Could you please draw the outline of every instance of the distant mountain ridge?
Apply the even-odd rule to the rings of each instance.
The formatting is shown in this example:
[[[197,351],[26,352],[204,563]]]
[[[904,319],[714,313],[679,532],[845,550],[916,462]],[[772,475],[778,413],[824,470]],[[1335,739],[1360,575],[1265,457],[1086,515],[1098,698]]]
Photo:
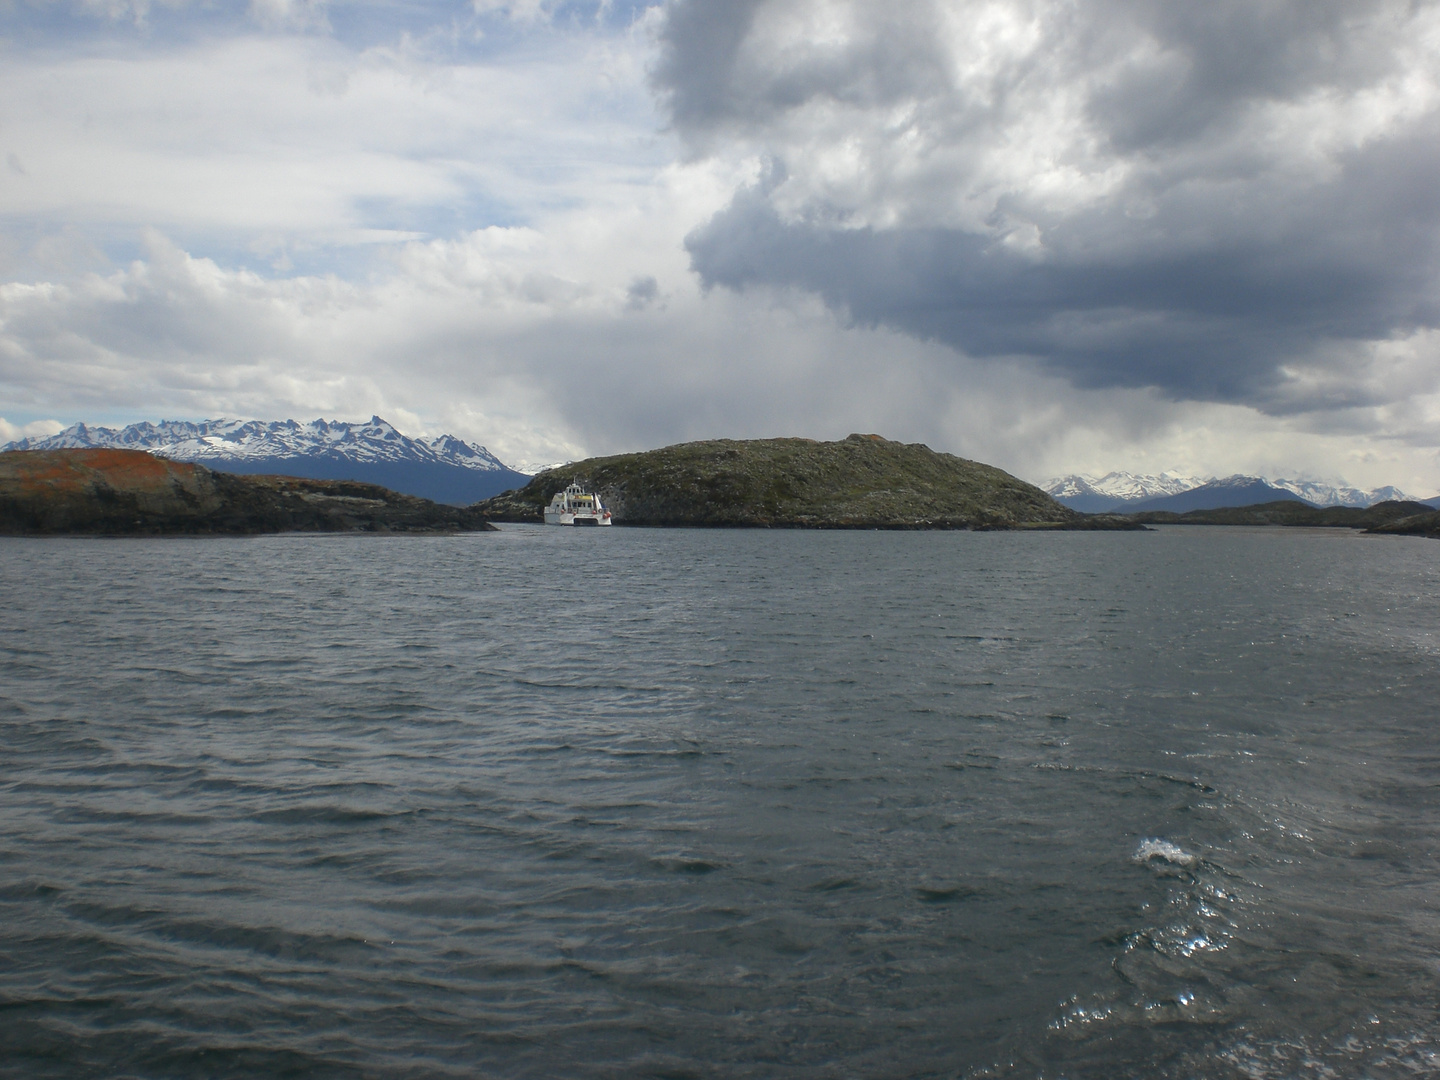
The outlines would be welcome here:
[[[230,420],[142,422],[119,429],[76,424],[53,436],[23,439],[4,445],[0,450],[117,449],[142,450],[171,460],[198,463],[215,470],[241,474],[274,474],[328,480],[356,480],[444,503],[466,505],[527,483],[529,476],[506,466],[483,446],[445,434],[432,439],[407,437],[377,415],[365,424],[319,419],[306,423],[290,420],[270,422]]]
[[[1197,487],[1169,495],[1132,501],[1124,504],[1124,512],[1132,514],[1160,511],[1168,511],[1182,514],[1191,511],[1238,507],[1277,502],[1295,502],[1307,507],[1316,506],[1291,491],[1271,484],[1261,478],[1237,475],[1210,481]]]
[[[1155,475],[1112,472],[1100,477],[1079,474],[1051,479],[1040,487],[1066,506],[1088,513],[1118,512],[1127,513],[1160,510],[1184,511],[1246,505],[1232,500],[1243,497],[1253,504],[1294,498],[1319,507],[1337,506],[1363,508],[1385,501],[1420,501],[1390,485],[1368,491],[1344,485],[1326,485],[1308,481],[1276,480],[1238,474],[1223,478],[1202,478],[1169,472]]]
[[[1159,496],[1176,494],[1205,484],[1204,479],[1168,472],[1157,475],[1140,475],[1116,470],[1101,477],[1074,475],[1052,479],[1040,485],[1042,489],[1065,505],[1085,513],[1103,513],[1125,504]]]

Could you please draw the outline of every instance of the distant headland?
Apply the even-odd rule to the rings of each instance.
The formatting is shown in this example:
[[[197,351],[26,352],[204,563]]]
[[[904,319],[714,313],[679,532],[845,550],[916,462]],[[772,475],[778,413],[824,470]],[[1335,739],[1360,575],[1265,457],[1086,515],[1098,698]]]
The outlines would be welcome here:
[[[462,506],[526,483],[530,474],[510,468],[483,446],[448,434],[428,439],[407,437],[377,415],[364,423],[318,420],[303,423],[292,419],[272,422],[222,419],[132,424],[120,429],[78,423],[52,436],[23,439],[0,447],[0,451],[19,450],[111,449],[144,450],[169,460],[198,463],[213,471],[249,475],[281,475],[320,480],[348,480],[375,485],[438,502]]]
[[[481,501],[474,508],[496,522],[538,522],[552,496],[574,480],[599,494],[619,525],[868,529],[1068,529],[1141,528],[1119,518],[1087,516],[1062,505],[1040,489],[994,467],[931,450],[928,446],[895,442],[876,435],[853,434],[841,441],[825,442],[799,438],[695,441],[645,452],[587,459],[539,473],[525,487]]]
[[[168,460],[140,450],[98,449],[0,452],[0,535],[236,535],[292,531],[315,532],[434,533],[493,529],[476,510],[443,505],[366,483],[304,479],[281,476],[245,476],[213,471],[198,464]]]
[[[1440,538],[1440,511],[1426,503],[1406,500],[1388,500],[1363,508],[1338,506],[1314,507],[1296,498],[1245,506],[1193,510],[1182,514],[1166,511],[1151,511],[1129,515],[1131,519],[1142,524],[1167,524],[1205,526],[1283,526],[1307,528],[1348,528],[1378,534],[1415,535]]]

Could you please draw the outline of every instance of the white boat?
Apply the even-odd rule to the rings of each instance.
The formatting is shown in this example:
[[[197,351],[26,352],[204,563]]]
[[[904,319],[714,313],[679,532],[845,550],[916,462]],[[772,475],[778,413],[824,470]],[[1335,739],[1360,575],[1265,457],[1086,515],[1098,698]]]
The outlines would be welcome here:
[[[612,524],[610,511],[604,508],[598,495],[588,493],[577,483],[573,483],[560,492],[555,494],[550,504],[544,509],[544,522],[551,525],[598,526],[608,526]]]

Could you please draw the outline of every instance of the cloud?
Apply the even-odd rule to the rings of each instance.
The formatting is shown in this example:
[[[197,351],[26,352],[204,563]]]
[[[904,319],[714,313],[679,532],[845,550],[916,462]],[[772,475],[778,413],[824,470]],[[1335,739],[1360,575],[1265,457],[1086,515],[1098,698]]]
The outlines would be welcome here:
[[[556,4],[553,0],[472,0],[473,10],[479,15],[497,13],[518,21],[535,21],[551,17]]]
[[[316,259],[357,247],[526,221],[552,207],[594,198],[608,187],[642,183],[665,159],[650,136],[655,116],[643,81],[641,45],[625,35],[559,35],[547,49],[519,60],[478,62],[439,43],[406,39],[356,50],[327,35],[263,37],[249,31],[160,46],[138,42],[129,50],[23,51],[0,44],[0,96],[8,105],[3,147],[11,168],[0,171],[0,226],[10,233],[81,226],[134,243],[145,228],[157,228],[211,252]],[[259,5],[278,19],[320,17],[324,7],[293,3]]]
[[[659,287],[656,278],[652,275],[647,275],[633,280],[627,290],[627,308],[631,310],[642,310],[657,301],[659,297]]]
[[[0,96],[9,106],[0,144],[0,433],[42,424],[215,416],[367,418],[378,412],[414,435],[449,431],[487,443],[506,460],[552,461],[705,437],[882,433],[993,462],[1032,479],[1075,470],[1308,473],[1431,491],[1440,479],[1440,334],[1435,329],[1436,41],[1433,6],[1220,3],[1192,10],[1132,1],[774,0],[363,5],[268,1],[224,6],[99,0],[90,6],[35,1],[7,13],[18,30],[0,44]]]
[[[4,417],[0,417],[0,444],[6,443],[29,437],[42,437],[55,434],[62,430],[64,426],[60,422],[52,420],[37,421],[24,424],[15,424],[7,421]]]
[[[1033,363],[1082,387],[1152,387],[1172,398],[1240,403],[1277,414],[1367,406],[1383,388],[1367,375],[1367,358],[1387,343],[1408,342],[1425,352],[1418,365],[1440,371],[1430,331],[1440,321],[1440,12],[1431,2],[1224,2],[1199,6],[1128,0],[979,0],[961,4],[911,0],[882,6],[851,0],[680,1],[670,9],[652,78],[692,154],[764,161],[764,175],[686,240],[694,268],[711,287],[802,287],[861,326],[887,326],[982,358]]]
[[[1433,429],[1440,420],[1440,393],[1416,394],[1402,416],[1389,407],[1349,409],[1344,430],[1310,427],[1301,416],[1275,423],[1242,406],[1169,403],[1148,390],[1092,391],[1022,366],[985,364],[891,329],[848,327],[816,298],[799,292],[702,293],[667,237],[724,192],[724,177],[674,168],[661,181],[670,197],[628,214],[614,213],[608,230],[580,229],[583,216],[537,228],[488,228],[450,240],[407,243],[386,274],[359,283],[324,274],[269,278],[195,257],[154,233],[145,257],[113,273],[84,275],[70,282],[0,285],[0,395],[14,410],[98,422],[202,416],[364,418],[379,412],[413,434],[455,433],[486,443],[506,461],[555,461],[710,437],[760,437],[784,434],[828,438],[871,429],[991,462],[1033,479],[1075,470],[1105,471],[1117,459],[1156,471],[1177,464],[1206,473],[1303,471],[1430,490],[1437,474]],[[1412,363],[1403,349],[1374,357],[1375,378],[1411,378]],[[649,278],[666,302],[635,306],[635,284]]]
[[[325,30],[330,28],[327,12],[327,0],[250,0],[249,15],[256,23],[269,30],[288,30],[292,31]]]

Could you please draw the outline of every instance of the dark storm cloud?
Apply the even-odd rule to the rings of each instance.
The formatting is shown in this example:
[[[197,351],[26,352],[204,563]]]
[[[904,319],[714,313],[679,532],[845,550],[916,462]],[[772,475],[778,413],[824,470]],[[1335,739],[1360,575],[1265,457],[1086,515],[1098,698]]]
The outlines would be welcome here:
[[[862,323],[886,325],[982,356],[1031,356],[1082,386],[1155,386],[1176,397],[1245,402],[1274,411],[1374,403],[1374,381],[1327,378],[1324,402],[1284,389],[1287,365],[1346,367],[1372,343],[1440,325],[1440,128],[1433,93],[1437,22],[1432,4],[1244,2],[1192,5],[1128,2],[1010,4],[1016,30],[986,51],[946,30],[940,5],[920,1],[884,9],[840,4],[850,18],[821,45],[764,40],[765,27],[791,28],[824,14],[824,6],[799,0],[740,5],[690,0],[671,7],[656,79],[682,134],[718,153],[725,143],[771,158],[773,171],[687,239],[693,267],[708,286],[800,286]],[[1083,178],[1119,169],[1120,181],[1068,200],[1004,167],[1008,147],[1030,140]],[[842,145],[868,184],[838,189],[810,163]],[[1054,101],[1069,101],[1074,131],[1040,130],[1037,116]],[[989,213],[957,222],[953,193],[979,192]],[[891,167],[905,148],[894,128],[927,147],[902,170]],[[700,61],[712,30],[724,43]],[[1010,243],[1027,228],[1035,242]]]
[[[714,130],[766,120],[816,97],[828,97],[856,104],[881,104],[902,100],[918,92],[935,92],[944,82],[945,57],[935,46],[931,4],[897,0],[884,7],[885,15],[875,19],[862,12],[863,36],[842,46],[790,54],[784,67],[767,66],[744,49],[760,9],[782,7],[771,0],[683,0],[670,6],[660,36],[662,51],[653,78],[680,133],[694,140]]]
[[[730,0],[722,4],[679,4],[672,8],[661,34],[664,51],[655,71],[655,83],[666,93],[669,108],[676,124],[683,129],[708,126],[727,110],[733,93],[733,74],[739,48],[749,31],[754,11],[763,0]]]
[[[1074,5],[1011,0],[1015,15],[1036,25],[1037,47],[1001,66],[992,87],[1000,96],[1024,81],[1050,80],[1058,87],[1118,61],[1129,64],[1091,95],[1092,111],[1126,144],[1185,137],[1255,98],[1291,98],[1315,88],[1356,90],[1391,71],[1395,45],[1404,43],[1406,17],[1429,3],[1391,0],[1220,0],[1200,5],[1175,4],[1170,0],[1094,0]],[[679,129],[691,136],[713,126],[761,122],[815,97],[881,105],[940,90],[951,62],[939,37],[944,7],[981,11],[980,3],[939,4],[938,0],[895,0],[887,5],[855,4],[848,38],[786,49],[780,63],[769,62],[749,47],[759,11],[789,9],[800,20],[826,6],[799,0],[675,0],[659,35],[663,52],[652,75]]]
[[[1423,180],[1440,174],[1440,129],[1431,129],[1427,145],[1399,148],[1390,161],[1358,159],[1351,175],[1297,212],[1278,232],[1237,237],[1198,250],[1151,248],[1118,260],[1086,261],[1083,255],[1040,263],[978,234],[943,228],[843,229],[782,221],[759,187],[748,190],[686,240],[693,266],[707,283],[741,290],[753,283],[811,289],[861,323],[886,325],[955,346],[973,356],[1031,355],[1085,387],[1158,385],[1180,396],[1280,405],[1269,399],[1279,363],[1305,354],[1320,341],[1365,341],[1440,324],[1440,295],[1435,291],[1437,248],[1433,222],[1440,218],[1440,186]]]

